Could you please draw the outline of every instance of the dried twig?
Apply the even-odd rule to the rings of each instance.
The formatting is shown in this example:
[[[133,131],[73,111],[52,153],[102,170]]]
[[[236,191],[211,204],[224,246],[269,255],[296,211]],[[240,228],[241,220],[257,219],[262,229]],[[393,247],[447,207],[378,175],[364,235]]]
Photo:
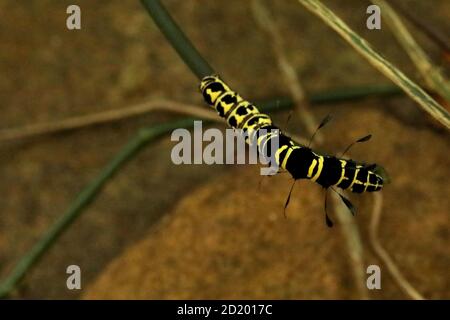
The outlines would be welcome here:
[[[168,111],[188,115],[197,116],[201,118],[216,121],[220,121],[214,113],[208,110],[192,105],[161,99],[156,99],[129,107],[102,112],[88,115],[69,118],[59,121],[37,124],[11,129],[5,129],[0,132],[0,143],[15,140],[27,138],[35,136],[76,129],[120,120],[126,118],[134,117],[140,115],[145,114],[151,111]]]
[[[381,246],[378,235],[378,229],[380,221],[382,210],[382,205],[383,199],[381,193],[373,193],[374,203],[372,217],[370,225],[369,234],[369,239],[374,251],[386,266],[391,275],[401,290],[411,298],[417,300],[424,300],[424,298],[406,279],[390,256],[385,249]]]
[[[0,143],[9,142],[41,135],[50,134],[92,126],[121,120],[155,111],[168,111],[196,116],[200,118],[221,122],[220,118],[216,117],[211,111],[196,106],[163,99],[155,99],[143,103],[128,107],[92,114],[81,116],[77,116],[51,122],[24,126],[10,129],[4,129],[0,130]],[[310,104],[338,103],[344,101],[350,101],[372,96],[393,96],[401,93],[398,88],[388,85],[373,85],[371,86],[365,86],[341,88],[323,91],[311,94],[308,98]],[[281,97],[268,100],[260,101],[257,104],[263,111],[267,109],[274,111],[278,111],[284,109],[290,109],[294,104],[292,99],[287,97]]]
[[[450,128],[450,113],[444,108],[430,96],[419,86],[411,80],[397,68],[379,54],[362,38],[349,27],[349,26],[318,0],[297,0],[309,10],[319,17],[325,23],[333,29],[370,63],[387,77],[401,88],[428,113],[447,128]]]
[[[380,7],[384,19],[391,27],[393,33],[413,62],[427,85],[448,101],[450,101],[450,82],[445,78],[440,69],[433,65],[430,59],[424,51],[419,45],[395,11],[385,0],[372,0],[372,2]]]
[[[361,299],[369,299],[366,283],[366,276],[363,255],[363,247],[358,226],[354,218],[349,213],[348,209],[336,193],[332,192],[332,198],[336,216],[340,224],[346,243],[350,260],[350,264],[352,268],[354,281],[359,295]]]
[[[282,39],[279,35],[280,33],[277,26],[266,7],[262,4],[260,0],[252,0],[252,9],[253,15],[260,28],[265,31],[270,40],[271,47],[277,60],[278,65],[286,84],[289,88],[295,103],[295,109],[304,123],[309,135],[313,134],[317,126],[317,122],[314,118],[314,116],[309,110],[308,101],[306,98],[305,91],[300,82],[294,67],[289,62],[285,54],[283,47],[283,43]],[[323,143],[323,138],[319,132],[315,137],[318,143]]]
[[[450,40],[447,35],[443,33],[439,30],[434,28],[430,23],[431,23],[430,19],[425,20],[414,15],[410,12],[402,5],[398,2],[394,1],[389,1],[390,5],[395,8],[396,11],[406,18],[409,22],[417,27],[417,30],[421,31],[427,36],[445,53],[450,53]]]

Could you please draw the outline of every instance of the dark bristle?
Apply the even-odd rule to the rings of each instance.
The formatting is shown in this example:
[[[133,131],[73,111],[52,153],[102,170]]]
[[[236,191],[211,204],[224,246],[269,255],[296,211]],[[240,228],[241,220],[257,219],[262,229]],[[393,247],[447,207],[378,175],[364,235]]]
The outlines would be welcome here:
[[[324,126],[329,122],[330,122],[332,118],[331,114],[328,114],[322,121],[318,127],[317,130],[318,130]]]
[[[361,138],[356,141],[358,143],[365,142],[371,139],[372,135],[370,134],[368,135],[367,135]]]
[[[350,200],[343,196],[342,194],[338,193],[341,199],[346,206],[354,217],[356,214],[356,210],[352,203],[351,204]]]
[[[334,225],[328,214],[327,207],[328,189],[326,189],[325,194],[324,206],[325,216],[325,220],[327,227],[331,228]]]
[[[329,217],[327,213],[325,215],[325,219],[327,227],[331,228],[334,225],[332,221]]]
[[[290,200],[294,185],[295,185],[296,180],[295,179],[291,186],[288,196],[286,200],[283,213],[284,213],[284,217],[287,218],[286,211],[287,208],[289,204]]]

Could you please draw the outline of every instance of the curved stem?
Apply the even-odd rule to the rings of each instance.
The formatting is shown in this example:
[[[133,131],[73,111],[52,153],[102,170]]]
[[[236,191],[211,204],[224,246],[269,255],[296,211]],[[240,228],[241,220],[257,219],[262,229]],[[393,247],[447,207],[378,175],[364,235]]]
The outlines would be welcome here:
[[[383,262],[386,266],[391,275],[401,290],[411,298],[415,300],[423,300],[425,299],[408,281],[403,275],[398,267],[386,250],[384,249],[379,240],[378,230],[382,212],[382,205],[383,199],[381,193],[373,193],[374,200],[373,211],[370,224],[369,235],[370,242],[375,252],[378,256]]]
[[[208,75],[211,75],[215,73],[213,69],[201,55],[182,31],[159,0],[141,0],[142,3],[159,28],[180,56],[196,76],[200,79]]]

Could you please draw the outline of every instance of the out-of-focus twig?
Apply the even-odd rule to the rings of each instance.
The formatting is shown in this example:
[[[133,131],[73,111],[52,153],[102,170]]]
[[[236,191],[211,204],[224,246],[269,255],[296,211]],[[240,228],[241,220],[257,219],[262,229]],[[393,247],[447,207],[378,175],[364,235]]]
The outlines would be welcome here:
[[[121,120],[155,111],[166,111],[197,116],[203,119],[209,119],[214,121],[221,122],[220,118],[216,117],[213,112],[191,105],[170,100],[160,99],[161,100],[152,99],[147,102],[127,107],[98,113],[72,117],[61,120],[57,120],[53,122],[41,123],[14,128],[0,130],[0,143],[9,142],[41,135],[50,134],[92,126]],[[309,104],[339,103],[345,101],[351,101],[373,96],[388,97],[401,94],[401,90],[391,85],[373,85],[369,86],[363,86],[332,89],[311,94],[309,97]],[[292,99],[288,97],[280,97],[262,101],[256,103],[261,109],[261,111],[268,111],[267,107],[272,111],[291,109],[294,103]]]
[[[158,0],[141,0],[141,2],[155,23],[185,63],[197,77],[199,79],[216,73],[214,70],[198,51],[171,16],[162,3]]]
[[[115,121],[140,115],[153,111],[168,111],[188,115],[201,117],[202,119],[216,120],[217,116],[212,112],[206,109],[202,109],[194,105],[190,105],[173,101],[159,99],[155,99],[129,107],[110,110],[103,112],[82,116],[74,117],[58,121],[31,125],[12,129],[5,129],[0,131],[0,143],[8,141],[23,139],[28,137],[41,135],[81,128]]]
[[[443,52],[450,53],[450,40],[447,35],[444,35],[440,30],[436,29],[431,25],[429,20],[425,20],[414,15],[410,12],[402,5],[397,1],[390,1],[389,4],[398,12],[403,16],[410,22],[417,27],[418,30],[421,31],[431,39],[436,45],[440,47]]]
[[[270,13],[260,0],[252,0],[252,9],[253,15],[260,28],[265,31],[270,40],[269,42],[276,58],[279,68],[292,95],[298,115],[303,121],[310,136],[313,134],[316,128],[317,122],[314,118],[314,115],[309,111],[308,102],[306,98],[305,91],[302,86],[295,70],[286,57],[283,47],[283,42],[276,24],[270,14]],[[317,142],[321,143],[323,142],[323,138],[319,132],[315,137]]]
[[[379,6],[386,22],[389,24],[394,35],[402,46],[413,62],[427,85],[433,90],[442,96],[445,100],[450,101],[450,82],[445,78],[440,69],[433,65],[430,59],[424,51],[415,40],[414,38],[393,8],[384,0],[372,0],[372,3]]]
[[[369,299],[366,283],[366,276],[363,255],[364,257],[363,247],[358,226],[353,216],[349,213],[349,209],[345,206],[339,196],[335,193],[331,191],[331,195],[336,216],[340,224],[346,243],[347,247],[353,274],[354,282],[360,298],[363,299]]]
[[[320,18],[326,24],[334,30],[371,64],[382,73],[401,88],[428,113],[448,129],[450,129],[450,113],[438,103],[419,86],[411,80],[402,72],[384,58],[371,47],[368,42],[363,39],[356,33],[342,20],[318,0],[297,0],[305,7]]]
[[[357,225],[349,213],[347,208],[343,206],[340,199],[333,192],[333,205],[337,217],[342,228],[350,258],[353,275],[358,294],[361,299],[368,299],[367,289],[365,285],[365,278],[363,256],[363,250],[359,230]],[[305,96],[303,93],[302,87],[293,67],[289,61],[285,56],[281,46],[282,38],[267,10],[261,0],[253,0],[252,4],[254,15],[261,26],[270,36],[277,59],[284,78],[295,100],[296,105],[301,106],[305,104]],[[308,119],[304,117],[305,112],[310,113],[304,107],[299,114],[300,118],[311,131],[311,133],[315,131],[317,123],[311,115]]]
[[[406,294],[411,298],[417,300],[423,300],[424,298],[407,280],[403,275],[395,263],[387,252],[380,243],[378,236],[378,229],[380,221],[382,210],[382,205],[383,199],[381,193],[374,193],[373,195],[374,203],[372,215],[370,224],[369,235],[370,242],[375,252],[385,265],[393,278],[402,291]]]

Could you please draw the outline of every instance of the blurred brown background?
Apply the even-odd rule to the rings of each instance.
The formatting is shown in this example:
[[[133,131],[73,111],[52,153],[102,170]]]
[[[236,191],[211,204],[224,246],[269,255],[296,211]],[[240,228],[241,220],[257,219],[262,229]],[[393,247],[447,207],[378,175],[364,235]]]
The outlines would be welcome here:
[[[282,212],[291,180],[285,175],[264,179],[259,190],[259,168],[252,166],[174,166],[170,160],[171,143],[167,137],[146,148],[118,174],[95,201],[29,274],[13,297],[28,298],[359,298],[352,276],[349,255],[340,226],[328,230],[323,221],[323,193],[318,185],[306,181],[297,184],[285,221]],[[154,97],[202,105],[197,81],[163,37],[138,1],[76,1],[82,11],[82,31],[66,30],[66,8],[75,1],[38,0],[21,1],[3,0],[0,4],[0,128],[9,128],[123,107]],[[359,102],[314,107],[312,111],[319,120],[330,111],[336,118],[324,131],[327,151],[337,153],[357,137],[372,133],[373,140],[352,150],[353,158],[382,164],[390,174],[393,182],[385,188],[380,240],[411,284],[427,298],[450,298],[449,249],[449,172],[448,133],[441,131],[409,98],[369,99]],[[62,213],[80,191],[140,128],[174,119],[175,115],[159,112],[124,121],[0,146],[0,279],[4,279],[18,260]],[[205,57],[244,97],[256,99],[289,94],[264,34],[255,23],[248,3],[244,1],[171,1],[164,3]],[[308,93],[339,87],[390,83],[318,19],[295,1],[278,1],[269,6],[281,30],[287,54]],[[365,28],[367,1],[324,1],[387,58],[417,81],[418,75],[408,57],[383,23],[381,31],[370,31]],[[379,264],[382,269],[382,290],[368,292],[371,298],[406,298],[370,248],[367,235],[373,199],[370,195],[350,197],[359,210],[356,219],[361,233],[365,264]],[[446,34],[449,30],[450,3],[444,0],[422,1],[401,2]],[[66,287],[66,266],[77,263],[82,269],[82,291],[69,291]],[[440,61],[439,50],[426,38],[417,32],[416,37],[436,61]],[[300,122],[294,116],[287,127],[291,133],[304,134]],[[286,113],[273,115],[281,126],[287,117]]]

